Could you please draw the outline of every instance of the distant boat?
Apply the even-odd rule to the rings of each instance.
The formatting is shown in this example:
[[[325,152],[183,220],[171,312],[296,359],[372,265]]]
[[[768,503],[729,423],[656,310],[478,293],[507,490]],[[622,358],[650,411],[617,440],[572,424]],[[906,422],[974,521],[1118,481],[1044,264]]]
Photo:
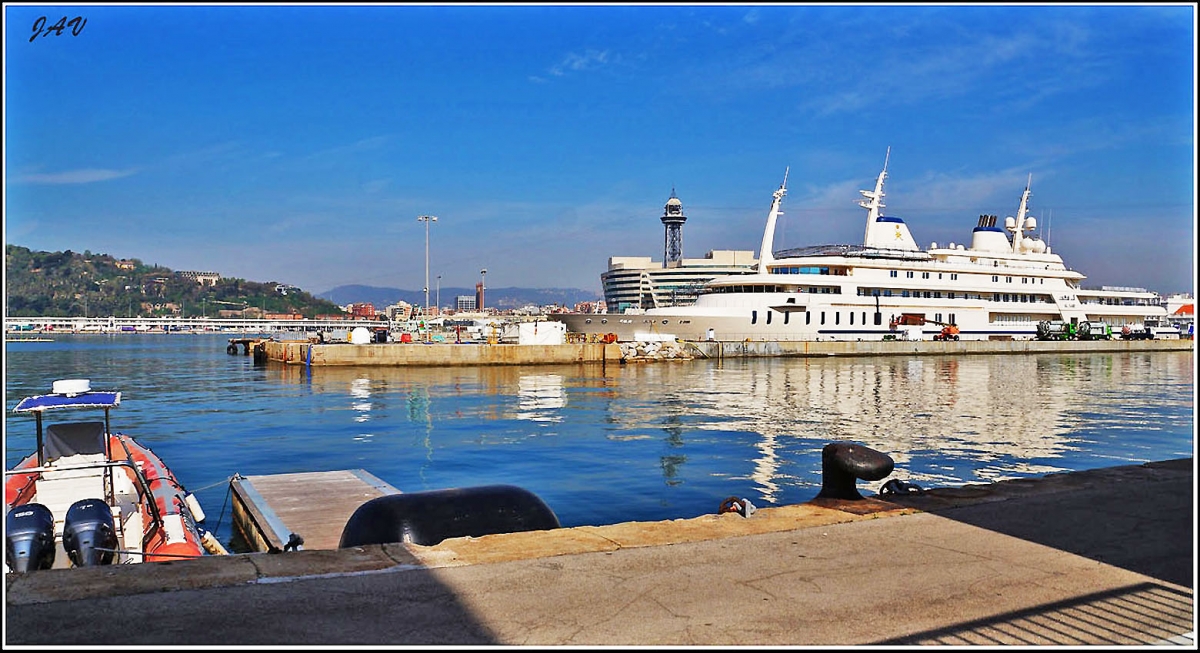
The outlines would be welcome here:
[[[222,545],[200,525],[206,519],[195,497],[187,492],[157,455],[130,436],[109,431],[109,412],[120,404],[122,393],[93,391],[87,378],[55,381],[51,394],[27,397],[14,408],[15,413],[32,413],[36,419],[36,451],[6,472],[6,563],[13,572],[26,573],[42,569],[167,561],[227,553]],[[44,412],[102,408],[105,420],[62,422],[43,426]]]
[[[1159,323],[1166,316],[1157,293],[1135,288],[1082,289],[1084,275],[1069,268],[1034,231],[1038,224],[1029,211],[1030,183],[1025,186],[1015,218],[1010,216],[998,227],[996,215],[981,215],[968,246],[952,243],[920,250],[903,219],[882,213],[887,159],[872,191],[863,190],[859,205],[868,210],[863,245],[821,245],[775,252],[773,248],[774,232],[786,190],[787,176],[774,194],[762,239],[757,269],[752,273],[721,276],[707,282],[692,305],[628,310],[620,314],[562,313],[549,316],[566,324],[568,332],[623,341],[666,339],[740,341],[785,341],[919,339],[1035,339],[1039,322],[1057,321],[1104,331]]]

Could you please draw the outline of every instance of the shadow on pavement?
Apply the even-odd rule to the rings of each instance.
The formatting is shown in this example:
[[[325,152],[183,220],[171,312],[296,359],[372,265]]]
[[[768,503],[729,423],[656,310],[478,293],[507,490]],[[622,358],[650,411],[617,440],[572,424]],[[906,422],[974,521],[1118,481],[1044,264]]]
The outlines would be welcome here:
[[[1192,631],[1193,595],[1160,584],[1145,583],[1066,600],[881,642],[877,645],[910,646],[1049,645],[1070,646],[1093,645],[1130,645],[1168,642],[1185,645],[1189,642],[1177,641],[1181,634]]]
[[[326,561],[343,554],[336,551],[303,551],[283,554],[254,554],[162,564],[170,566],[133,565],[117,570],[103,568],[44,570],[10,581],[5,614],[4,645],[164,645],[207,646],[360,644],[456,646],[497,644],[497,639],[438,577],[437,569],[421,568],[415,558],[389,566],[364,564],[358,569],[344,565],[339,573],[318,573],[333,567]],[[13,581],[23,583],[17,591],[22,600],[13,603]],[[236,574],[239,582],[227,580]]]
[[[1195,590],[1195,522],[1193,458],[1051,475],[1043,478],[1005,481],[982,487],[970,486],[886,498],[891,501],[957,521],[1058,549]],[[1070,491],[1085,486],[1086,492]]]

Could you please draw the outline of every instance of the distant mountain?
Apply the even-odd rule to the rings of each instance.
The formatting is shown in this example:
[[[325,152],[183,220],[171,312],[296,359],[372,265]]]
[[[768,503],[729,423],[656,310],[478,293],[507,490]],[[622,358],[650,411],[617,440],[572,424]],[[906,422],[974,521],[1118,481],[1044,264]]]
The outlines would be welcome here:
[[[507,288],[486,288],[484,306],[501,310],[521,308],[529,305],[542,306],[553,304],[570,307],[579,302],[602,299],[596,293],[579,289],[564,289],[560,288],[536,289],[511,287]],[[426,294],[421,290],[409,290],[361,285],[343,285],[315,295],[339,305],[354,303],[370,303],[379,309],[400,301],[423,307]],[[463,295],[475,297],[475,288],[443,287],[438,291],[431,289],[429,295],[429,304],[437,304],[439,293],[441,307],[454,307],[457,297]]]

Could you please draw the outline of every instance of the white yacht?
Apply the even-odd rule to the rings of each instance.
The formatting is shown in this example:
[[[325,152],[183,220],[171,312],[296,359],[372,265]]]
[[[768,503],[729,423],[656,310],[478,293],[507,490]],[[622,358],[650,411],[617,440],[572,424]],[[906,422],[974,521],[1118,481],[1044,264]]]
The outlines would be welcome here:
[[[567,324],[567,331],[599,339],[625,341],[646,340],[796,341],[928,339],[952,332],[954,340],[1037,339],[1039,322],[1058,322],[1116,332],[1166,318],[1157,293],[1138,288],[1082,289],[1084,275],[1065,266],[1061,257],[1034,233],[1038,224],[1029,211],[1030,180],[1020,198],[1017,213],[998,227],[996,215],[981,215],[969,243],[919,248],[903,219],[883,215],[887,159],[872,191],[863,190],[859,204],[868,211],[863,245],[824,245],[774,252],[774,232],[786,189],[787,177],[774,193],[761,243],[759,260],[754,273],[724,276],[708,281],[692,305],[633,310],[615,314],[564,313],[551,316]]]

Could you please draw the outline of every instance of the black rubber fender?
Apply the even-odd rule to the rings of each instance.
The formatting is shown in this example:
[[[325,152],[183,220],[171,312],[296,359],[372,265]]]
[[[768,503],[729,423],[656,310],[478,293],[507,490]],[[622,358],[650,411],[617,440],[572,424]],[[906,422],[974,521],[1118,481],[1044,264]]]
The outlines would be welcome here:
[[[370,500],[359,506],[347,521],[340,538],[339,548],[402,542],[430,546],[449,538],[552,529],[559,528],[560,524],[554,512],[535,494],[525,489],[510,485],[489,485],[386,495]]]

